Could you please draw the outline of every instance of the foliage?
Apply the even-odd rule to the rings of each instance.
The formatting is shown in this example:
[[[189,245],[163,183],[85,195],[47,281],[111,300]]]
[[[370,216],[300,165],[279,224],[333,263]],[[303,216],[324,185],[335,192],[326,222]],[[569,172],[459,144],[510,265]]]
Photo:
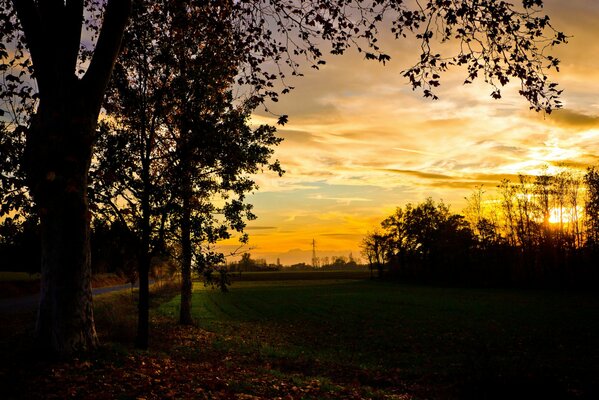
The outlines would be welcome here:
[[[364,238],[361,245],[363,255],[368,261],[371,270],[376,267],[380,279],[383,274],[383,267],[388,262],[393,239],[391,234],[382,233],[379,229],[367,234]],[[401,243],[401,239],[399,239],[397,243]]]
[[[412,35],[422,43],[418,62],[403,73],[414,89],[421,88],[425,97],[437,98],[433,90],[440,84],[440,74],[452,66],[465,66],[468,72],[466,84],[480,76],[493,87],[492,98],[501,98],[500,88],[514,78],[521,83],[520,94],[530,102],[532,109],[549,111],[560,106],[558,86],[547,79],[546,70],[559,67],[559,60],[547,53],[548,49],[567,40],[566,36],[552,27],[549,17],[540,13],[544,2],[524,0],[520,8],[507,2],[491,0],[473,1],[428,1],[421,4],[391,0],[347,0],[335,2],[310,1],[299,4],[293,1],[263,2],[258,7],[253,0],[242,0],[234,3],[232,15],[238,42],[254,51],[245,52],[244,73],[238,83],[250,85],[258,89],[271,88],[271,80],[278,78],[284,82],[287,74],[300,75],[298,57],[305,57],[314,69],[325,62],[319,41],[329,42],[331,54],[342,54],[353,45],[367,58],[384,63],[391,60],[378,43],[381,30],[389,28],[397,40]],[[458,53],[451,55],[436,53],[434,42],[457,41]],[[274,74],[265,68],[268,62],[275,62],[280,67]],[[276,101],[277,93],[272,89],[263,93]]]
[[[92,252],[92,268],[94,273],[110,272],[114,272],[125,277],[129,283],[134,284],[138,278],[138,262],[139,240],[131,231],[118,220],[112,222],[97,220],[94,224],[92,230],[91,244]]]
[[[586,193],[585,212],[586,216],[587,242],[591,247],[596,248],[599,246],[599,172],[596,168],[590,167],[584,177],[587,190]]]
[[[236,272],[265,271],[272,270],[267,264],[265,259],[252,259],[250,252],[246,252],[241,254],[241,256],[239,260],[235,262],[232,262],[227,265],[227,269],[232,272]]]
[[[437,204],[429,197],[425,202],[416,205],[408,204],[404,209],[398,208],[394,214],[381,223],[382,228],[387,232],[389,243],[386,249],[389,262],[393,264],[395,269],[404,269],[403,273],[412,276],[421,275],[421,278],[429,278],[433,275],[445,275],[458,265],[468,262],[464,249],[468,249],[474,241],[472,232],[462,216],[450,213],[449,208],[442,202]],[[444,265],[443,270],[434,271],[442,261]],[[424,272],[422,276],[418,270],[422,269]]]

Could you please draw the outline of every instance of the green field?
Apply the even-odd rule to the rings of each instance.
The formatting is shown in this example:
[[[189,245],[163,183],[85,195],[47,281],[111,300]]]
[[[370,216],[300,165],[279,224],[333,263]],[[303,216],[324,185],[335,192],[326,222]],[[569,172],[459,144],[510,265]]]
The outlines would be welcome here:
[[[280,368],[302,369],[305,374],[333,379],[356,379],[362,383],[393,391],[400,390],[433,397],[440,396],[500,398],[518,393],[523,396],[568,397],[586,397],[596,393],[599,374],[599,296],[589,293],[565,293],[533,291],[462,289],[414,286],[365,280],[332,279],[310,280],[263,280],[235,282],[228,294],[196,285],[193,298],[193,311],[199,326],[219,334],[215,345],[225,351],[254,354]],[[177,316],[179,298],[161,306],[161,313]]]
[[[361,270],[351,270],[329,271],[290,271],[286,270],[259,272],[232,272],[230,275],[232,282],[243,281],[272,281],[303,280],[345,280],[349,279],[354,280],[360,280],[370,277],[370,271],[366,269]]]

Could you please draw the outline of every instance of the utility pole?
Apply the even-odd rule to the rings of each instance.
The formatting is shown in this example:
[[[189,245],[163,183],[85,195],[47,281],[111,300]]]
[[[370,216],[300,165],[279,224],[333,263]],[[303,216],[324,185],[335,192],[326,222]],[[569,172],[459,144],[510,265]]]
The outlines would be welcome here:
[[[318,259],[317,261],[316,252],[315,241],[313,238],[312,245],[312,265],[315,269],[317,267]]]

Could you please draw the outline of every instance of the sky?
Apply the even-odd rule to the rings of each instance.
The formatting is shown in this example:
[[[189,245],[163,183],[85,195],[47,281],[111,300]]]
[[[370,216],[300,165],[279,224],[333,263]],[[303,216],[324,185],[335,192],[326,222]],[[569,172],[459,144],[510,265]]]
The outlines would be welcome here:
[[[250,236],[249,250],[253,258],[263,258],[273,264],[278,258],[283,265],[301,262],[311,263],[313,239],[318,257],[339,255],[359,257],[361,239],[399,206],[422,201],[428,197],[451,204],[451,211],[461,212],[466,204],[464,199],[479,184],[490,194],[502,178],[516,178],[518,173],[536,174],[545,164],[551,168],[560,164],[583,170],[586,166],[599,164],[599,16],[599,0],[545,0],[545,10],[556,27],[570,36],[569,43],[556,49],[553,53],[561,59],[560,73],[554,76],[563,90],[564,109],[548,115],[529,110],[528,103],[517,94],[517,87],[513,85],[502,90],[503,99],[494,101],[490,96],[492,89],[481,82],[463,86],[464,71],[453,70],[443,76],[438,100],[423,99],[421,92],[413,91],[400,72],[417,60],[417,44],[410,40],[401,42],[382,38],[383,48],[391,54],[393,60],[385,66],[366,60],[351,49],[344,57],[328,56],[326,65],[318,71],[305,69],[305,76],[290,83],[296,88],[268,108],[275,113],[289,115],[289,123],[278,130],[284,140],[275,153],[286,172],[282,178],[266,173],[256,177],[260,189],[249,198],[259,219],[249,222],[247,232]],[[276,123],[276,117],[259,110],[253,117],[255,123]]]

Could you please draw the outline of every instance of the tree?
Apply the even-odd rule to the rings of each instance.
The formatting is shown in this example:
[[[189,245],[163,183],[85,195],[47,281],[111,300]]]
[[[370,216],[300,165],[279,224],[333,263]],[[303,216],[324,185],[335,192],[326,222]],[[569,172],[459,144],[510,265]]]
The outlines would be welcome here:
[[[398,207],[394,214],[385,219],[381,224],[383,233],[377,236],[386,237],[386,257],[393,272],[401,275],[413,277],[443,279],[455,279],[459,269],[469,264],[469,253],[475,245],[474,235],[464,217],[460,215],[450,213],[449,208],[442,202],[436,203],[429,197],[423,202],[416,205],[408,204],[404,208]]]
[[[387,233],[389,237],[389,256],[393,258],[399,269],[405,266],[407,254],[412,244],[409,242],[410,238],[407,234],[406,227],[407,227],[406,214],[402,208],[398,206],[393,214],[381,222],[381,226]]]
[[[26,121],[26,145],[23,157],[10,167],[12,173],[22,167],[41,222],[42,258],[42,297],[37,327],[41,346],[63,353],[93,347],[97,341],[93,321],[90,284],[89,224],[87,190],[88,169],[92,158],[97,120],[105,90],[114,65],[129,16],[130,0],[68,0],[64,1],[2,0],[0,4],[0,57],[4,71],[15,59],[35,78],[39,102],[32,117]],[[566,42],[566,37],[552,28],[548,17],[537,14],[543,0],[522,0],[522,8],[494,0],[430,1],[421,7],[395,0],[346,0],[335,2],[315,0],[298,3],[293,1],[216,0],[205,3],[206,7],[230,7],[234,41],[243,49],[242,69],[238,83],[251,87],[258,99],[278,98],[272,80],[285,78],[287,73],[300,74],[298,58],[304,57],[314,68],[324,62],[319,40],[330,42],[332,54],[341,54],[353,44],[368,58],[384,62],[390,59],[377,45],[377,34],[382,25],[391,20],[391,31],[399,39],[412,32],[422,43],[422,53],[418,63],[404,73],[415,88],[421,87],[425,96],[435,97],[433,90],[439,83],[440,73],[454,64],[468,67],[467,83],[481,74],[493,87],[492,97],[500,98],[500,88],[513,78],[521,83],[520,92],[536,110],[549,110],[560,105],[556,85],[548,80],[545,73],[547,68],[557,68],[560,61],[545,53],[546,46]],[[462,43],[457,54],[445,57],[432,51],[433,39],[454,39]],[[95,49],[80,52],[83,20],[90,21],[98,34]],[[32,97],[32,91],[9,90],[2,91],[2,97]],[[5,80],[26,81],[26,75],[6,75]],[[12,139],[20,138],[24,129],[14,129]],[[6,43],[19,50],[9,56]],[[272,72],[272,64],[284,67]],[[171,3],[182,7],[188,3]]]
[[[390,249],[391,241],[389,237],[386,233],[379,230],[374,230],[373,232],[366,235],[362,242],[362,253],[368,260],[372,277],[372,271],[376,266],[378,278],[383,278],[383,270],[388,261],[388,257],[391,253]]]
[[[572,233],[574,237],[574,246],[577,248],[581,248],[583,244],[583,229],[581,226],[581,222],[579,204],[579,200],[583,179],[580,174],[571,174],[569,181],[569,188],[567,192],[567,196],[570,207],[570,224],[572,229]]]
[[[254,266],[254,262],[251,258],[251,254],[249,253],[242,253],[240,261],[239,259],[238,265],[239,271],[247,272],[252,270]]]
[[[84,1],[36,2],[32,0],[6,1],[1,3],[2,15],[0,30],[4,49],[7,42],[12,41],[19,51],[14,57],[21,57],[23,64],[29,58],[37,87],[38,103],[34,114],[28,122],[24,152],[18,164],[26,176],[26,182],[40,218],[42,253],[41,297],[36,328],[40,347],[60,353],[67,353],[96,346],[97,338],[94,325],[90,283],[91,275],[89,237],[89,221],[87,192],[88,174],[95,134],[95,129],[103,97],[121,42],[122,35],[129,15],[129,1],[111,0],[107,2],[94,53],[84,74],[78,74],[78,60],[83,20]],[[9,62],[7,52],[2,51],[3,70]],[[22,81],[22,76],[11,79]]]
[[[148,343],[148,273],[151,260],[159,252],[167,250],[181,262],[182,289],[181,294],[180,323],[191,324],[192,263],[202,272],[223,260],[222,254],[210,250],[209,246],[220,239],[229,238],[229,229],[242,232],[247,219],[254,219],[250,205],[244,203],[245,195],[257,186],[248,174],[255,174],[263,167],[282,173],[277,160],[271,163],[272,147],[280,142],[273,127],[264,125],[253,129],[248,126],[248,118],[255,104],[246,102],[235,106],[230,86],[237,71],[236,51],[230,37],[225,8],[218,9],[202,7],[174,8],[167,2],[160,6],[162,20],[152,16],[156,9],[156,2],[136,1],[134,5],[135,14],[143,17],[131,24],[125,38],[129,44],[119,59],[105,106],[108,113],[116,122],[104,136],[107,141],[100,147],[94,169],[97,184],[94,188],[94,197],[108,213],[128,224],[139,236],[140,291],[138,337],[138,347],[146,348]],[[148,35],[159,24],[166,27],[152,36]],[[215,197],[223,204],[217,208]]]
[[[211,265],[202,249],[205,244],[211,244],[220,239],[229,237],[227,227],[242,233],[245,224],[244,219],[254,219],[250,205],[244,204],[245,194],[255,189],[255,182],[246,174],[256,174],[263,166],[282,174],[278,161],[268,163],[273,149],[281,140],[275,136],[275,128],[264,125],[252,130],[248,125],[248,119],[257,103],[251,100],[235,107],[231,86],[238,71],[241,55],[238,43],[234,41],[230,17],[232,6],[225,2],[219,7],[205,7],[203,2],[189,2],[192,7],[184,9],[173,7],[172,12],[173,40],[169,44],[174,47],[174,88],[171,100],[175,106],[173,123],[176,136],[177,148],[172,180],[180,189],[176,195],[178,207],[174,212],[178,217],[181,249],[182,283],[180,323],[191,324],[191,269],[194,258],[201,269]],[[222,209],[224,217],[220,223],[212,217],[218,209],[211,204],[212,196],[220,196],[227,202]]]
[[[167,190],[168,178],[163,171],[169,163],[164,154],[174,145],[174,141],[159,136],[171,108],[165,100],[172,89],[172,58],[167,50],[165,30],[159,30],[158,26],[168,26],[166,13],[152,11],[144,1],[133,1],[132,11],[137,17],[129,25],[124,37],[127,46],[120,55],[108,89],[104,106],[114,123],[106,122],[100,128],[95,160],[92,165],[92,197],[97,217],[109,220],[116,219],[138,239],[137,260],[139,284],[138,325],[137,346],[147,349],[149,318],[149,276],[152,258],[164,251],[166,218],[172,199]]]
[[[587,237],[587,245],[595,250],[599,247],[599,172],[596,168],[592,167],[587,170],[587,172],[583,178],[587,188],[585,206]]]
[[[467,206],[464,211],[466,220],[468,221],[473,232],[478,239],[478,244],[483,250],[498,243],[501,238],[498,228],[496,217],[492,213],[489,217],[485,204],[484,196],[485,192],[482,186],[476,186],[470,196],[465,198],[467,202]]]

